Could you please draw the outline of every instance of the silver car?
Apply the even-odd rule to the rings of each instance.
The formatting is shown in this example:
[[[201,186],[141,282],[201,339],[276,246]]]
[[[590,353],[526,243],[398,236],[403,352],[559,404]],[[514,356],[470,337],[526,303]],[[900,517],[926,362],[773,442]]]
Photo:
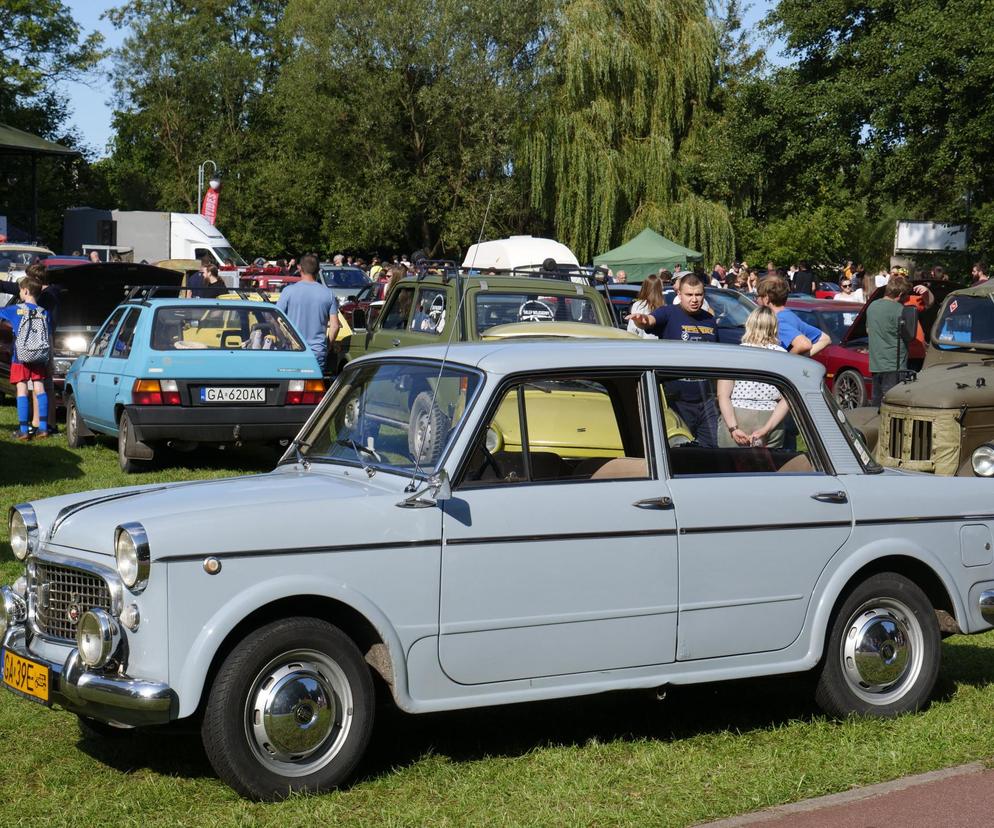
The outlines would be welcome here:
[[[527,341],[401,349],[350,363],[273,472],[243,478],[97,491],[18,504],[10,511],[11,544],[25,574],[0,592],[4,684],[23,698],[75,712],[88,730],[156,725],[196,716],[208,756],[220,777],[243,796],[266,800],[331,789],[346,780],[366,748],[374,722],[374,685],[381,684],[402,710],[415,713],[814,670],[817,703],[832,715],[892,716],[926,706],[939,673],[942,634],[989,631],[994,621],[994,514],[986,481],[891,472],[877,466],[822,383],[822,366],[807,359],[760,349],[695,343]]]

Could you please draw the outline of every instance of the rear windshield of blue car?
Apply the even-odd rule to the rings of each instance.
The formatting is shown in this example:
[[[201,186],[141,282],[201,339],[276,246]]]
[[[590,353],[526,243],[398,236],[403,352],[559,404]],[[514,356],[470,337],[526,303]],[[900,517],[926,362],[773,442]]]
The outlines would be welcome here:
[[[156,350],[248,350],[303,351],[305,346],[282,313],[271,307],[256,308],[192,305],[163,307],[156,310],[151,333],[151,347]]]

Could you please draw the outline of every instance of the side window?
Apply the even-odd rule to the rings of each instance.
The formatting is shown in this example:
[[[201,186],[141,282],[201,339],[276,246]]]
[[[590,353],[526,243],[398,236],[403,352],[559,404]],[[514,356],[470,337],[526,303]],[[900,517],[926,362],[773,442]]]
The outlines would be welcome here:
[[[406,329],[413,301],[414,287],[400,287],[395,289],[396,295],[390,305],[389,309],[383,317],[381,328],[386,329]]]
[[[113,358],[117,358],[126,359],[130,354],[132,347],[135,333],[135,329],[140,315],[140,310],[137,308],[132,308],[127,315],[117,334],[114,345],[110,355]]]
[[[111,343],[111,338],[118,323],[125,312],[125,308],[118,308],[104,324],[93,341],[90,352],[91,356],[100,357],[105,356]]]
[[[764,377],[730,373],[723,377],[661,374],[657,378],[661,403],[667,427],[667,447],[670,471],[674,477],[703,475],[807,472],[821,471],[821,465],[816,452],[811,448],[814,444],[785,387]]]
[[[409,327],[413,331],[438,335],[444,330],[446,317],[446,291],[432,288],[421,289],[418,295],[417,302]]]
[[[612,376],[535,377],[512,385],[503,395],[471,455],[462,480],[463,486],[619,479],[647,479],[650,475],[643,415],[641,376],[637,373]]]

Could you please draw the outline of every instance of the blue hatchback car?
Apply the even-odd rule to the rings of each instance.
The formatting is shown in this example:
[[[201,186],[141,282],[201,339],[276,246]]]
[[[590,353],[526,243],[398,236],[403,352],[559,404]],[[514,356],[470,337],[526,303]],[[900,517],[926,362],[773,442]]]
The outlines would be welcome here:
[[[316,359],[284,314],[277,307],[263,302],[220,298],[208,299],[133,297],[117,307],[105,322],[86,353],[74,362],[66,377],[67,439],[70,447],[79,447],[96,432],[117,437],[120,467],[131,473],[153,458],[158,444],[188,449],[200,443],[231,444],[285,440],[294,437],[324,395],[324,382]]]

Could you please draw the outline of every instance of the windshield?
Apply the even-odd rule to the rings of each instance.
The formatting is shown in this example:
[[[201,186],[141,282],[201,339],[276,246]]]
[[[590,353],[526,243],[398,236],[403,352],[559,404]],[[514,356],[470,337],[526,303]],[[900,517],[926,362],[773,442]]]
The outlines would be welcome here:
[[[369,284],[369,279],[362,270],[355,268],[326,268],[321,270],[321,276],[326,286],[334,288],[358,288]]]
[[[248,265],[243,258],[231,247],[215,247],[214,251],[220,262],[223,264],[231,263],[238,267],[244,267]]]
[[[309,460],[352,463],[371,468],[383,468],[410,474],[417,469],[428,474],[437,466],[464,418],[481,380],[479,373],[449,363],[440,374],[438,363],[372,363],[346,370],[327,398],[309,430],[302,436],[301,451]],[[284,459],[292,462],[296,455],[291,449]]]
[[[156,310],[151,335],[151,347],[156,350],[249,350],[304,351],[304,345],[283,315],[276,308],[266,307],[255,308],[191,305],[166,307]]]
[[[790,306],[788,310],[791,310],[806,323],[828,334],[833,344],[838,344],[858,315],[859,308],[851,310],[840,309],[814,311]]]
[[[979,296],[965,295],[952,296],[943,309],[936,327],[936,339],[941,345],[952,346],[994,346],[994,293]]]
[[[479,291],[475,295],[475,313],[477,334],[497,325],[533,321],[544,322],[567,321],[599,324],[592,301],[584,296],[545,296],[538,292],[520,293],[495,293]]]

